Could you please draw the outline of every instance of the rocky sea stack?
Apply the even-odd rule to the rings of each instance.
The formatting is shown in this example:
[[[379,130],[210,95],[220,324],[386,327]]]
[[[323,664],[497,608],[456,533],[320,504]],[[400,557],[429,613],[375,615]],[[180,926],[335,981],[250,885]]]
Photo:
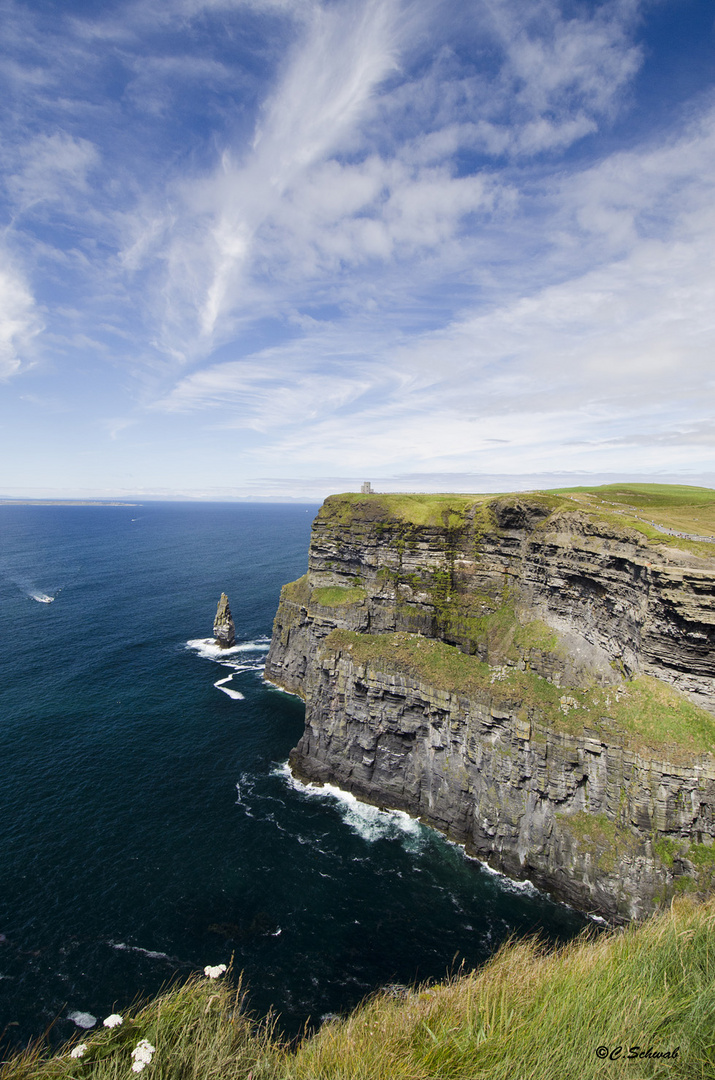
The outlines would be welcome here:
[[[564,901],[618,921],[650,914],[680,892],[709,893],[715,882],[715,490],[651,485],[510,496],[348,495],[329,497],[314,523],[307,575],[282,590],[265,677],[306,701],[306,728],[290,759],[294,773],[306,780],[336,783],[365,801],[406,811],[441,830],[497,870],[533,883]]]
[[[231,612],[227,595],[222,592],[218,605],[213,630],[216,643],[220,648],[225,649],[233,647],[235,643],[235,627]]]

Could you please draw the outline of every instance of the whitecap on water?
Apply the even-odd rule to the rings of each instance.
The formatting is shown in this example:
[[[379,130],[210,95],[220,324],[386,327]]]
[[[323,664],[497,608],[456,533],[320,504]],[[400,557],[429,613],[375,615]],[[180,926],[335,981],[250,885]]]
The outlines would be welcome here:
[[[244,695],[238,691],[227,686],[237,674],[246,671],[262,671],[263,663],[262,656],[252,659],[244,654],[252,653],[263,654],[268,650],[270,642],[266,639],[240,643],[228,649],[219,647],[213,638],[193,639],[186,642],[186,648],[193,649],[201,657],[218,663],[231,670],[231,675],[216,681],[213,686],[234,700],[244,700]],[[240,655],[242,659],[240,663],[234,658]]]
[[[157,951],[149,950],[137,946],[133,946],[120,942],[110,942],[111,947],[118,951],[127,951],[141,954],[153,959],[171,959],[166,953]]]
[[[264,639],[237,644],[229,648],[222,648],[217,645],[214,638],[205,638],[203,639],[193,639],[186,642],[186,647],[195,650],[202,658],[224,662],[228,657],[243,653],[262,653],[267,652],[270,646],[270,642]]]
[[[225,685],[233,679],[233,674],[224,679],[218,681],[213,684],[215,688],[220,690],[234,700],[244,700],[244,695],[237,691],[232,689]]]
[[[76,1026],[83,1029],[91,1029],[97,1022],[97,1018],[90,1013],[78,1011],[74,1011],[68,1014],[68,1019],[75,1023]]]
[[[517,880],[493,868],[489,864],[475,856],[467,853],[463,845],[444,837],[444,841],[449,844],[460,848],[465,858],[478,864],[488,874],[499,879],[500,884],[505,890],[529,895],[535,897],[539,896],[546,897],[545,893],[540,890],[529,880]]]
[[[383,809],[362,802],[350,793],[330,784],[321,786],[314,784],[306,784],[295,778],[287,762],[273,770],[274,774],[279,776],[293,789],[308,797],[329,798],[336,802],[344,822],[366,841],[373,842],[380,839],[400,838],[409,842],[411,847],[415,845],[419,846],[423,839],[423,827],[420,822],[403,811]]]

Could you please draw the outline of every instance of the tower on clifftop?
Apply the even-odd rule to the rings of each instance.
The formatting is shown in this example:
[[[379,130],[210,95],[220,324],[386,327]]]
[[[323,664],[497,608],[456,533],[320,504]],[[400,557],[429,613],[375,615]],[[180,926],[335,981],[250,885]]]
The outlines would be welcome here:
[[[361,485],[361,494],[369,494],[373,493],[372,485],[368,480]]]

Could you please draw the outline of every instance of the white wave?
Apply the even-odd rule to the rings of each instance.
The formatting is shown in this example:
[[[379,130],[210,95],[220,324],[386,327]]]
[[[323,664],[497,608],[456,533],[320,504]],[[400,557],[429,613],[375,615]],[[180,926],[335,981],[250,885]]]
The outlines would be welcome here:
[[[77,1027],[84,1029],[91,1029],[97,1022],[97,1018],[90,1013],[78,1011],[68,1013],[68,1019],[74,1022]]]
[[[203,658],[213,660],[222,660],[231,655],[238,652],[240,647],[236,646],[229,649],[222,649],[216,643],[214,638],[207,638],[203,639],[193,639],[186,642],[186,648],[193,649]]]
[[[223,662],[226,658],[236,654],[251,652],[267,652],[271,644],[263,640],[253,641],[237,644],[228,649],[222,648],[217,645],[214,638],[205,638],[203,639],[193,639],[186,642],[186,648],[194,649],[202,658]]]
[[[473,855],[467,854],[464,850],[463,845],[457,844],[462,850],[466,858],[478,863],[482,869],[491,875],[499,879],[501,884],[505,889],[535,896],[546,896],[546,894],[541,892],[533,883],[527,880],[518,881],[493,868],[487,863]]]
[[[220,690],[234,700],[244,700],[245,696],[238,691],[233,690],[222,684],[230,681],[227,679],[225,680],[220,680],[212,685],[216,688]]]
[[[413,841],[421,841],[423,837],[422,826],[420,822],[405,812],[398,810],[382,809],[360,801],[353,795],[332,784],[317,785],[304,783],[295,777],[287,762],[273,770],[275,775],[279,775],[295,790],[306,796],[328,798],[335,800],[345,823],[366,841],[373,842],[380,839],[401,837]]]
[[[110,942],[111,947],[118,951],[127,951],[139,953],[153,959],[171,959],[166,953],[152,950],[148,950],[141,947],[128,945],[124,943]]]
[[[237,662],[233,657],[250,653],[265,653],[269,647],[268,639],[241,643],[228,649],[223,649],[218,646],[213,638],[188,640],[185,647],[196,651],[200,657],[211,660],[231,670],[231,675],[214,683],[214,687],[226,694],[234,700],[245,700],[244,694],[230,688],[226,684],[230,682],[235,675],[241,672],[262,670],[263,664],[262,658],[253,660],[248,659]]]
[[[265,652],[269,651],[270,645],[270,640],[260,639],[259,640],[243,643],[235,647],[238,652]]]
[[[283,687],[262,676],[261,681],[264,685],[284,695],[295,698],[300,697],[296,693],[288,691]]]
[[[235,786],[237,795],[236,801],[236,805],[243,803],[245,795],[251,796],[253,793],[255,782],[255,778],[251,773],[243,772],[240,776]]]

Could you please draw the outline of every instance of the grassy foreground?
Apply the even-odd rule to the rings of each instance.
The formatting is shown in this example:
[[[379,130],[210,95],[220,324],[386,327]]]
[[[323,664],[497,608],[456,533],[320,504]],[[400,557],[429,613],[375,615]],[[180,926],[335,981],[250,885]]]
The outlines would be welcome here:
[[[81,1059],[69,1055],[74,1043],[49,1059],[36,1050],[14,1058],[0,1068],[0,1080],[112,1080],[133,1077],[131,1051],[143,1038],[155,1049],[144,1080],[404,1080],[555,1080],[623,1077],[715,1078],[715,900],[699,905],[683,898],[661,917],[548,953],[534,940],[507,943],[479,972],[463,974],[437,987],[377,994],[346,1018],[329,1021],[294,1048],[281,1043],[270,1023],[256,1024],[245,1012],[243,994],[223,978],[215,981],[199,975],[137,1010],[125,1012],[121,1026],[82,1036],[88,1047]]]

